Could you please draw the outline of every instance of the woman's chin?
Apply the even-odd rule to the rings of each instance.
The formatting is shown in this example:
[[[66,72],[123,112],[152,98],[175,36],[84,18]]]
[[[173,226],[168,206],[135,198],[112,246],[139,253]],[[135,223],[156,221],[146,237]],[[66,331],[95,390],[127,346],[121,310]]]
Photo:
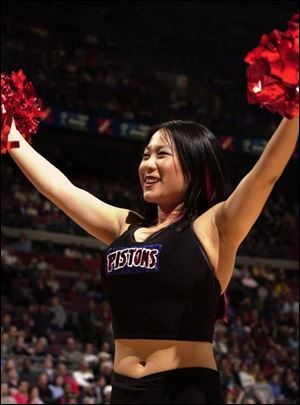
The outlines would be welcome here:
[[[158,201],[157,202],[157,197],[153,196],[155,195],[150,195],[150,193],[146,193],[148,192],[144,193],[143,197],[146,202],[151,203],[157,203]]]

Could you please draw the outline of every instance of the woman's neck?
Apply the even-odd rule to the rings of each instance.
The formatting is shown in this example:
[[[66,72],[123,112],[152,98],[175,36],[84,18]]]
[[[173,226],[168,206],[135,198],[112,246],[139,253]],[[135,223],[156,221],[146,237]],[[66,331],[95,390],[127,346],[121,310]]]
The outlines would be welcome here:
[[[177,221],[183,217],[185,213],[185,209],[183,209],[183,204],[184,203],[180,204],[172,210],[165,210],[161,209],[158,205],[158,212],[157,223],[158,227],[160,225],[172,223]]]

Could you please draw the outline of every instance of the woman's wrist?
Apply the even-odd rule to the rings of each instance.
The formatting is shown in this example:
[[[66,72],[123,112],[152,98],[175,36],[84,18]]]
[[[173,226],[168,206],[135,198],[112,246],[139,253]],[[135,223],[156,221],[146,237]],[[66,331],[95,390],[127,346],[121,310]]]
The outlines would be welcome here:
[[[8,136],[8,141],[21,141],[19,140],[24,139],[22,135],[18,129],[16,128],[14,120],[13,119],[9,135]]]

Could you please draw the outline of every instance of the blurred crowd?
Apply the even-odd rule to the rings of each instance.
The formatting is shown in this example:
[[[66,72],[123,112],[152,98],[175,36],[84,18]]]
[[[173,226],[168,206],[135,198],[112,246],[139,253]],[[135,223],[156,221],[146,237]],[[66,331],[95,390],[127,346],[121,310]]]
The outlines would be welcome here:
[[[2,66],[8,72],[22,68],[35,87],[46,106],[55,106],[85,113],[105,114],[111,117],[133,119],[147,123],[179,119],[191,119],[202,123],[217,132],[225,132],[231,135],[248,135],[268,137],[279,118],[262,109],[248,105],[246,95],[246,64],[243,60],[247,52],[257,45],[266,26],[238,20],[232,21],[215,17],[191,22],[193,30],[186,20],[170,19],[167,15],[143,12],[141,8],[128,7],[120,12],[113,7],[104,5],[97,8],[96,15],[83,16],[80,30],[71,23],[72,19],[65,19],[63,24],[50,17],[51,13],[40,18],[33,13],[23,16],[6,14],[4,52]],[[98,24],[91,22],[98,18]],[[179,31],[178,24],[183,28]]]
[[[87,259],[77,260],[69,253],[69,247],[64,245],[62,253],[49,253],[45,256],[35,252],[35,243],[24,236],[33,249],[25,249],[20,246],[19,241],[9,241],[2,236],[1,258],[2,262],[2,276],[1,369],[2,373],[1,386],[1,403],[39,404],[100,403],[109,403],[113,365],[113,340],[111,326],[111,313],[108,303],[103,294],[99,277],[99,258],[96,262],[97,272]]]

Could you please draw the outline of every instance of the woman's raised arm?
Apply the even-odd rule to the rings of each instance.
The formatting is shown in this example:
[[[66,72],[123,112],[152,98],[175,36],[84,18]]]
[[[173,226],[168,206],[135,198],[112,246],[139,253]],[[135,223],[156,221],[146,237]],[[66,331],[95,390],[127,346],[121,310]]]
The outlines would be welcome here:
[[[228,245],[237,248],[246,236],[257,219],[271,192],[276,182],[282,173],[293,153],[297,142],[299,131],[299,117],[290,119],[283,118],[280,124],[267,144],[260,158],[252,169],[242,180],[226,201],[218,205],[216,210],[215,221],[219,234],[221,240]],[[298,187],[298,180],[295,178],[295,187]]]
[[[19,148],[10,149],[8,152],[25,175],[35,188],[62,210],[75,222],[90,234],[107,244],[109,244],[120,235],[124,223],[134,221],[139,215],[126,209],[115,207],[105,203],[89,193],[77,187],[59,170],[38,153],[23,137],[17,129],[13,121],[10,133],[8,137],[8,141],[19,141]]]

